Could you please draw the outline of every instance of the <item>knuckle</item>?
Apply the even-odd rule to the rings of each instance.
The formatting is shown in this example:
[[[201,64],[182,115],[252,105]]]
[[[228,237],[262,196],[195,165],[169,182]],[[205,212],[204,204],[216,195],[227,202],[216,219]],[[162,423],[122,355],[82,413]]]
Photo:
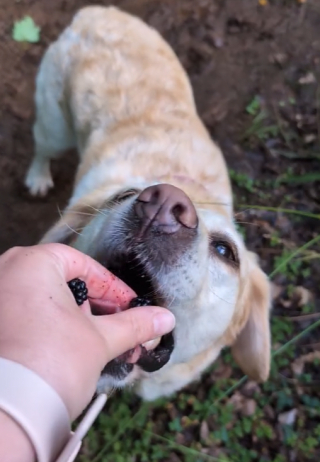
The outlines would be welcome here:
[[[19,256],[19,255],[23,249],[24,248],[19,246],[15,246],[11,248],[4,253],[3,256],[7,257],[9,259],[15,258]]]

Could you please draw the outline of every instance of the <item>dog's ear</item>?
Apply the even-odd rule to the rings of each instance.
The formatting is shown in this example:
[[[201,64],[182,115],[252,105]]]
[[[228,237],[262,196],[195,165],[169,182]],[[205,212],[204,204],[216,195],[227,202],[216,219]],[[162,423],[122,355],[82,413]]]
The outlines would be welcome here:
[[[82,230],[94,216],[94,212],[92,208],[88,206],[79,205],[69,210],[66,210],[64,214],[58,222],[50,228],[47,232],[42,238],[39,243],[41,244],[52,243],[60,243],[68,245],[71,245],[72,243],[77,237]]]
[[[256,256],[249,251],[249,256],[251,269],[248,281],[246,292],[243,299],[244,307],[247,313],[247,319],[243,328],[237,337],[232,347],[232,353],[235,360],[240,367],[251,379],[259,382],[267,380],[270,370],[271,353],[270,326],[269,317],[271,305],[271,289],[269,281],[264,272],[259,268]]]

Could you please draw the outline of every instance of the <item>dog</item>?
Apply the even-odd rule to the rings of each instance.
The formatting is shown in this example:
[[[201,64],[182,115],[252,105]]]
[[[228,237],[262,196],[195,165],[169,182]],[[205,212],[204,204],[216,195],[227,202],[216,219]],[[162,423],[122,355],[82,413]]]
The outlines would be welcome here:
[[[133,364],[129,353],[111,362],[102,373],[97,389],[102,391],[111,387],[121,387],[134,384],[136,393],[146,401],[168,396],[201,377],[202,372],[212,364],[224,347],[229,346],[238,365],[253,380],[266,381],[270,368],[270,284],[254,253],[247,250],[233,220],[233,204],[231,186],[222,152],[212,140],[197,113],[192,90],[187,76],[174,52],[159,34],[141,20],[114,7],[89,6],[77,11],[71,24],[46,51],[37,74],[35,99],[36,117],[34,127],[35,153],[24,182],[32,195],[45,195],[53,185],[49,162],[69,148],[77,147],[80,158],[71,199],[61,218],[43,237],[42,243],[57,242],[70,245],[91,256],[123,280],[141,297],[147,297],[150,304],[168,307],[176,316],[176,326],[173,332],[155,341],[152,347],[142,346],[139,360]]]

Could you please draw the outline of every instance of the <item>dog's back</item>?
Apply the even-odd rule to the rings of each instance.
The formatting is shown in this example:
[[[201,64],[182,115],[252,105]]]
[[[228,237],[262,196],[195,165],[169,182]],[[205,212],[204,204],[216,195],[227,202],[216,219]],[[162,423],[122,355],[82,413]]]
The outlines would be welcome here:
[[[36,99],[38,108],[43,108],[43,114],[38,114],[35,130],[35,136],[44,149],[58,152],[77,145],[82,160],[77,175],[76,183],[80,183],[76,193],[75,200],[87,192],[86,184],[99,183],[100,162],[110,163],[108,180],[111,185],[114,178],[125,177],[154,176],[155,164],[160,178],[165,178],[174,171],[181,175],[196,177],[202,183],[215,184],[215,200],[230,203],[231,197],[226,167],[220,151],[212,141],[197,114],[189,81],[175,54],[159,34],[140,20],[113,7],[86,7],[77,13],[71,24],[49,48],[43,59],[38,76]],[[48,139],[55,140],[55,147],[46,145]],[[98,165],[96,173],[91,171],[94,164]],[[218,191],[224,191],[223,198]],[[90,178],[83,179],[89,173]]]

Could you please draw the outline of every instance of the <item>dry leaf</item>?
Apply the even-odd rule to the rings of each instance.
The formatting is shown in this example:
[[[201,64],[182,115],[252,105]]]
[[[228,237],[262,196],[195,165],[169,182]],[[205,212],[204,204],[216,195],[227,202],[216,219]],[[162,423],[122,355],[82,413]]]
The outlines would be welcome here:
[[[232,404],[235,410],[236,411],[237,411],[241,410],[243,403],[244,398],[242,394],[238,391],[236,391],[231,397],[229,400],[229,403]]]
[[[286,300],[281,298],[279,301],[284,308],[290,308],[292,304],[292,301],[290,300]]]
[[[293,409],[287,412],[282,413],[278,415],[278,421],[283,425],[293,425],[295,422],[297,415],[297,409]]]
[[[251,416],[255,413],[256,407],[256,401],[252,399],[246,399],[243,404],[241,411],[241,413],[245,416]]]
[[[256,409],[256,401],[250,398],[249,399],[244,396],[239,392],[235,392],[232,396],[229,401],[233,406],[235,410],[241,412],[242,415],[249,416],[253,415]]]
[[[248,398],[253,396],[254,393],[260,393],[261,391],[261,389],[256,381],[248,380],[242,388],[242,391],[244,395]]]
[[[202,421],[200,428],[200,436],[201,440],[206,441],[208,439],[210,434],[208,424],[206,421]]]
[[[311,84],[316,82],[316,80],[315,75],[311,72],[310,72],[304,76],[300,78],[298,82],[302,85]]]
[[[303,138],[305,143],[308,144],[313,143],[316,139],[317,138],[315,134],[306,134]]]
[[[272,420],[275,418],[275,412],[273,408],[269,405],[266,405],[264,408],[264,412],[267,417]]]
[[[297,299],[298,301],[298,307],[301,307],[306,305],[311,302],[311,301],[313,297],[312,292],[307,289],[301,286],[297,286],[294,290],[293,293],[293,297]]]
[[[291,367],[292,371],[297,375],[301,375],[303,372],[305,364],[308,363],[312,362],[316,359],[320,360],[320,351],[315,351],[301,356],[292,362]]]

